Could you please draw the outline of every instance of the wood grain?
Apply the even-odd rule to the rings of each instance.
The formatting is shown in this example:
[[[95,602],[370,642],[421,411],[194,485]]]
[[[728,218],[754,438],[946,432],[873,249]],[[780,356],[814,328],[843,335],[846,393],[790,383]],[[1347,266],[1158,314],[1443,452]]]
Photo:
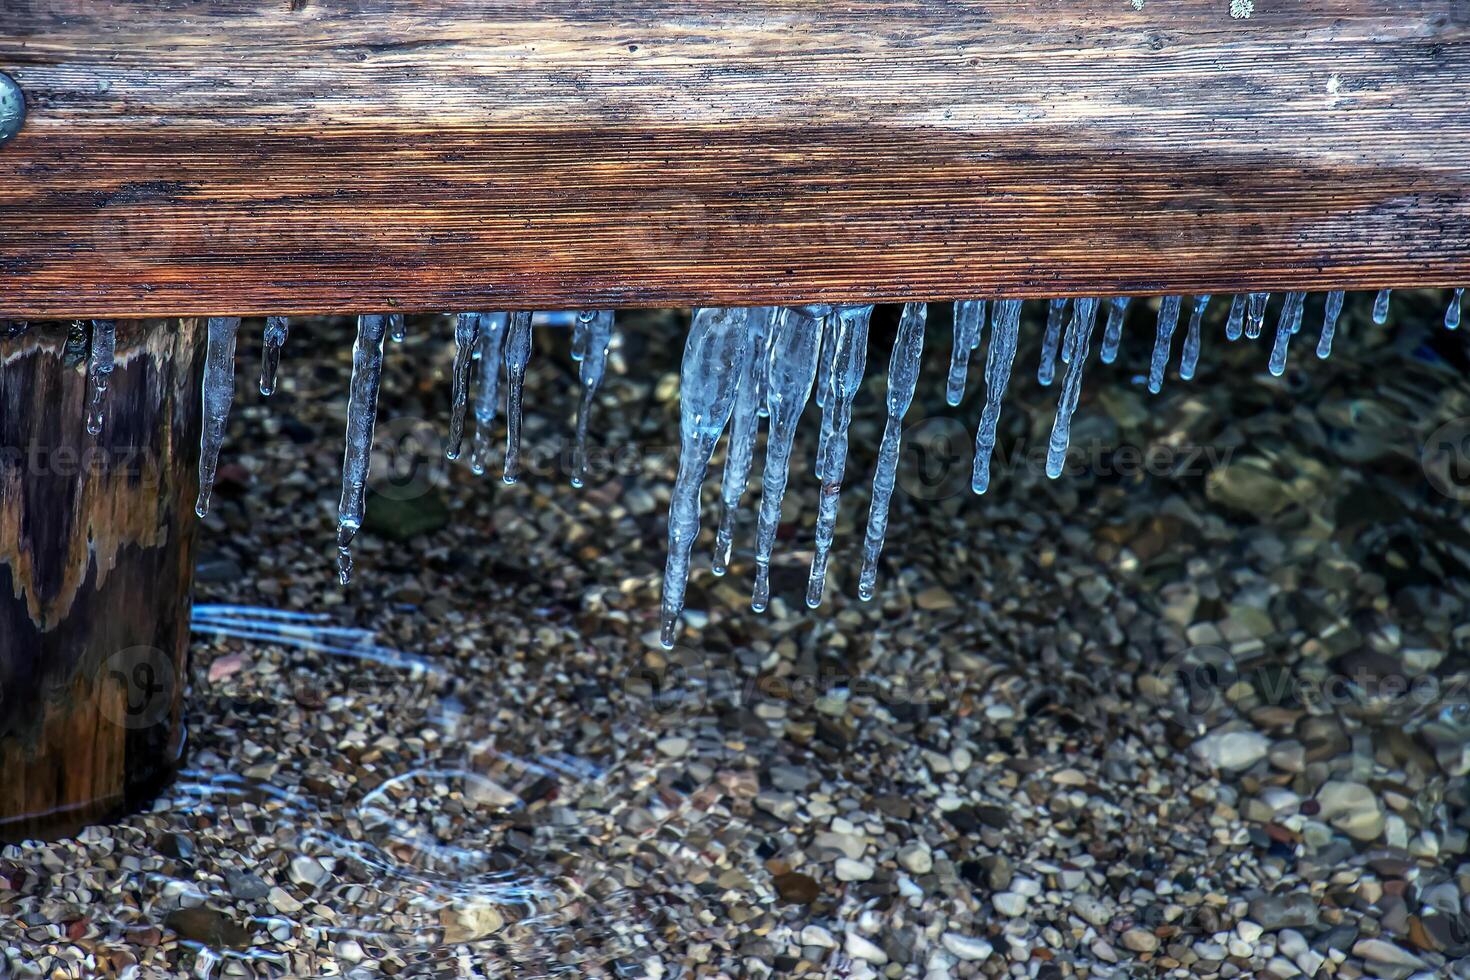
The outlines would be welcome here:
[[[1138,12],[1121,0],[768,2],[401,0],[11,0],[0,7],[0,68],[19,80],[32,106],[25,131],[0,152],[0,317],[307,313],[776,302],[1462,285],[1470,272],[1470,8],[1463,0],[1321,0],[1259,5],[1251,20],[1231,20],[1228,0],[1149,0]]]
[[[144,803],[171,777],[180,756],[195,533],[196,453],[200,424],[198,393],[203,332],[197,320],[118,324],[116,360],[102,433],[94,438],[85,431],[86,329],[35,325],[17,334],[0,331],[0,666],[0,842],[61,835]]]

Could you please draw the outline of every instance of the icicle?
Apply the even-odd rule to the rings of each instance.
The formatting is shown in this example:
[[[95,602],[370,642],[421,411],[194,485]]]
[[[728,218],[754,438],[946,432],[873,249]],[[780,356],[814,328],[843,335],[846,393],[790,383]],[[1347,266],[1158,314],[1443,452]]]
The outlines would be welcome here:
[[[450,460],[457,460],[461,453],[464,427],[468,404],[470,377],[474,353],[476,349],[480,318],[478,313],[461,313],[456,316],[455,336],[456,348],[452,366],[450,423],[445,455]]]
[[[991,335],[985,368],[986,399],[977,430],[972,475],[972,491],[978,495],[987,492],[990,476],[990,463],[997,440],[997,427],[1016,351],[1021,309],[1021,300],[997,301],[993,314]]]
[[[1210,294],[1196,296],[1182,355],[1179,373],[1182,380],[1189,381],[1194,377],[1201,349],[1202,319],[1211,299]]]
[[[199,492],[196,504],[196,514],[201,518],[207,515],[210,505],[220,449],[223,441],[234,396],[234,363],[237,334],[240,318],[209,318],[207,322],[207,346],[202,388],[203,413],[199,470]]]
[[[589,328],[598,315],[598,310],[582,310],[577,313],[572,325],[571,348],[571,358],[578,363],[583,360],[586,351]]]
[[[721,486],[722,510],[714,548],[711,571],[720,577],[726,573],[732,553],[734,525],[740,501],[748,485],[759,428],[759,402],[765,386],[762,381],[768,370],[766,351],[776,309],[770,306],[750,309],[747,318],[748,339],[738,380],[737,397],[732,419]]]
[[[1330,356],[1336,328],[1343,305],[1345,296],[1344,291],[1331,291],[1326,294],[1324,321],[1316,353],[1319,359],[1325,359]]]
[[[902,433],[902,420],[912,402],[920,372],[928,305],[921,303],[906,303],[904,307],[891,355],[888,378],[887,417],[876,466],[858,590],[860,598],[865,601],[872,600],[877,574],[877,564],[885,542],[888,515],[896,479]]]
[[[757,375],[758,388],[757,401],[757,414],[762,418],[768,417],[769,413],[770,372],[769,368],[771,352],[775,337],[775,327],[778,319],[781,315],[781,307],[766,307],[758,309],[766,311],[767,322],[764,349],[761,354]]]
[[[1256,339],[1261,336],[1263,329],[1267,304],[1270,296],[1270,292],[1253,292],[1248,295],[1245,329],[1245,336],[1249,339]]]
[[[492,428],[499,404],[499,386],[506,330],[509,314],[502,312],[481,314],[477,341],[477,385],[475,411],[476,423],[472,441],[471,469],[477,476],[484,473],[493,448]]]
[[[1114,363],[1119,350],[1126,312],[1132,297],[1120,296],[1113,298],[1110,302],[1100,357],[1104,364]]]
[[[1058,350],[1060,343],[1065,312],[1068,302],[1067,297],[1048,300],[1048,317],[1042,344],[1037,376],[1039,384],[1049,386],[1054,379]]]
[[[1453,331],[1460,326],[1463,295],[1465,290],[1461,287],[1453,289],[1453,295],[1450,303],[1446,310],[1444,321],[1445,327]]]
[[[1286,294],[1280,313],[1275,340],[1269,362],[1269,369],[1272,375],[1281,376],[1285,371],[1289,341],[1294,334],[1299,331],[1306,293],[1301,291],[1291,291]]]
[[[576,434],[571,482],[573,487],[580,488],[585,484],[587,470],[586,446],[590,416],[596,396],[603,382],[613,330],[615,313],[611,310],[592,311],[592,319],[584,323],[579,313],[578,322],[583,323],[582,354],[580,369],[582,392],[577,415]]]
[[[1156,330],[1156,339],[1152,353],[1148,386],[1150,392],[1156,394],[1160,392],[1164,378],[1165,371],[1171,351],[1172,339],[1177,327],[1183,296],[1173,295],[1162,297]]]
[[[107,394],[111,375],[114,369],[116,323],[112,320],[93,320],[91,336],[88,373],[89,379],[89,401],[86,418],[86,431],[95,437],[102,432]]]
[[[262,365],[259,386],[262,396],[272,396],[276,387],[281,350],[288,338],[289,330],[289,318],[278,316],[267,318],[262,341]]]
[[[833,349],[836,329],[836,318],[830,306],[814,306],[809,309],[822,311],[822,318],[820,331],[821,343],[820,359],[818,363],[819,373],[815,392],[816,402],[819,407],[824,407],[831,382],[831,353]],[[818,467],[820,467],[821,455],[819,451],[818,458]]]
[[[395,343],[403,343],[406,339],[406,319],[404,314],[393,314],[387,316],[388,330],[389,338]]]
[[[947,403],[952,406],[960,404],[964,396],[971,353],[978,345],[982,334],[987,304],[985,300],[956,301],[953,312],[953,343],[946,395]]]
[[[780,518],[782,502],[789,475],[789,463],[798,422],[812,391],[817,372],[821,324],[826,315],[823,307],[795,307],[781,310],[774,322],[768,356],[768,396],[769,426],[763,475],[756,550],[756,578],[752,600],[753,610],[761,613],[767,608],[769,595],[769,566]]]
[[[823,420],[823,437],[819,450],[823,455],[819,471],[821,482],[815,539],[815,551],[807,585],[806,601],[809,608],[816,608],[822,601],[848,451],[848,435],[853,403],[864,376],[869,326],[873,305],[840,306],[834,317],[837,321],[834,342],[835,356],[832,360],[831,388]]]
[[[345,586],[350,582],[353,568],[351,545],[362,525],[374,437],[387,317],[378,315],[359,315],[349,392],[341,492],[338,520],[338,565],[340,582]]]
[[[1382,325],[1387,322],[1392,289],[1382,289],[1377,293],[1372,311],[1373,322],[1378,325]]]
[[[1240,339],[1243,333],[1246,302],[1245,294],[1235,294],[1232,298],[1232,302],[1227,319],[1226,332],[1226,338],[1230,341],[1236,341]]]
[[[1073,316],[1066,333],[1064,349],[1067,353],[1067,367],[1053,429],[1049,442],[1046,470],[1048,477],[1055,479],[1062,474],[1070,441],[1071,419],[1079,401],[1083,369],[1090,346],[1099,301],[1095,297],[1075,300]]]
[[[662,597],[661,642],[666,649],[673,647],[684,602],[692,546],[700,528],[700,491],[713,450],[733,411],[748,338],[747,323],[750,310],[737,308],[700,308],[695,311],[683,358],[680,385],[681,445],[679,468],[669,505],[668,547]]]
[[[513,484],[518,480],[521,444],[522,400],[525,374],[532,350],[532,312],[523,311],[510,314],[504,350],[507,384],[507,444],[502,479],[505,484]]]

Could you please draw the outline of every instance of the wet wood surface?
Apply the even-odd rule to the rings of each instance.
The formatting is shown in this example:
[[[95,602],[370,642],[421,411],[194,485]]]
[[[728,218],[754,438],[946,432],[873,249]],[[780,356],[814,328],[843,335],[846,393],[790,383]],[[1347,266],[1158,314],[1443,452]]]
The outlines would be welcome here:
[[[62,835],[147,802],[171,777],[182,749],[182,716],[196,523],[192,510],[197,487],[196,455],[200,424],[198,389],[204,333],[198,320],[118,323],[116,357],[101,434],[88,435],[85,425],[87,326],[35,325],[14,335],[0,324],[0,661],[0,841]]]
[[[1228,0],[1101,0],[800,3],[795,2],[395,0],[12,0],[0,6],[0,68],[20,81],[31,106],[25,130],[0,151],[0,316],[239,314],[577,307],[1139,293],[1463,285],[1470,275],[1470,8],[1463,0],[1316,0],[1256,4],[1253,18],[1232,19]]]

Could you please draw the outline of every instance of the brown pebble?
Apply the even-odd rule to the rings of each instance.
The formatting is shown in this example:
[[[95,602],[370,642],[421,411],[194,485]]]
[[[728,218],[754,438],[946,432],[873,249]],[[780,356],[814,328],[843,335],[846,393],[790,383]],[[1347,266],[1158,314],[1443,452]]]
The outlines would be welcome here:
[[[773,882],[780,896],[784,901],[795,904],[810,904],[820,895],[820,886],[811,876],[795,872],[791,872],[774,877]]]

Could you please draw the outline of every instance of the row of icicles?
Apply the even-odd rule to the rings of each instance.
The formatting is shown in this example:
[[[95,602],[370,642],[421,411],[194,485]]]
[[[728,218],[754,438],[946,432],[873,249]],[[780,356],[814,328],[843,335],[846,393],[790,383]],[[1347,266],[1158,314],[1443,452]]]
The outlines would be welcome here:
[[[814,391],[822,413],[816,468],[820,489],[814,552],[805,599],[811,608],[822,601],[846,460],[853,402],[865,373],[870,305],[811,305],[802,307],[696,308],[681,364],[681,459],[671,498],[660,641],[672,648],[683,608],[692,547],[699,530],[700,490],[720,435],[730,428],[712,570],[723,576],[731,558],[735,520],[752,468],[761,417],[768,423],[757,530],[752,607],[761,613],[769,603],[769,573],[798,421]],[[460,458],[473,371],[477,376],[470,468],[482,474],[492,449],[502,367],[506,383],[506,447],[502,479],[511,485],[519,476],[522,387],[532,349],[532,312],[458,314],[447,458]],[[1064,368],[1059,404],[1048,446],[1046,473],[1053,479],[1061,474],[1100,306],[1107,309],[1099,358],[1106,364],[1117,358],[1129,297],[1050,299],[1037,376],[1042,386],[1054,383],[1058,359]],[[403,315],[359,316],[351,379],[338,529],[338,567],[343,585],[352,577],[351,545],[363,522],[385,339],[404,340]],[[974,493],[986,492],[1002,404],[1017,348],[1021,300],[973,300],[954,303],[954,336],[946,394],[952,407],[963,399],[971,353],[979,347],[989,305],[990,341],[984,371],[986,398],[977,429],[972,479]],[[861,599],[872,599],[898,465],[903,418],[914,396],[924,344],[927,304],[904,305],[889,365],[886,421],[875,473],[858,587]],[[208,319],[197,514],[206,515],[234,391],[234,361],[239,318]],[[586,478],[588,416],[603,379],[613,332],[613,311],[579,311],[574,320],[572,346],[583,387],[577,418],[571,483],[580,488]],[[98,319],[92,333],[87,431],[100,434],[114,353],[115,323]],[[1185,297],[1174,295],[1161,298],[1148,379],[1149,392],[1160,391]],[[1306,292],[1288,292],[1281,307],[1268,366],[1274,376],[1284,373],[1289,342],[1302,326]],[[1261,337],[1269,293],[1235,294],[1226,323],[1227,340]],[[260,392],[272,395],[289,325],[285,317],[269,317],[264,329]],[[1192,379],[1200,355],[1202,319],[1211,296],[1194,296],[1178,370],[1182,380]],[[1329,356],[1345,293],[1328,292],[1316,356]],[[1446,328],[1459,328],[1464,288],[1455,289],[1444,319]],[[1379,325],[1387,321],[1391,289],[1379,291],[1371,315]]]

